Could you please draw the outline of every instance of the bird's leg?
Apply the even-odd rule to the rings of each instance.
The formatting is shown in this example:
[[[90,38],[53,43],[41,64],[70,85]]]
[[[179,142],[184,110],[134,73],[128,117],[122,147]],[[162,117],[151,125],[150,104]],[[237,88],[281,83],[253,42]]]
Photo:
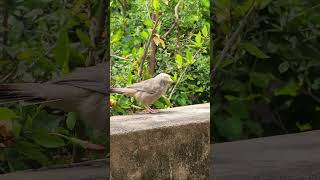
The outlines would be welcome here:
[[[158,113],[159,111],[160,110],[153,109],[146,105],[145,104],[146,110],[146,112],[154,114],[154,113]]]

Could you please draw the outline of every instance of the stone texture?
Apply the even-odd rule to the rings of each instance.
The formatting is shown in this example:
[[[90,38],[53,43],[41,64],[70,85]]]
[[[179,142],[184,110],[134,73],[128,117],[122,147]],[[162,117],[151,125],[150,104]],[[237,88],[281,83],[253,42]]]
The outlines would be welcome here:
[[[320,180],[320,130],[301,133],[284,135],[239,141],[216,144],[212,145],[212,148],[210,162],[210,179],[217,180]]]
[[[209,179],[209,163],[208,159],[210,146],[209,141],[209,120],[210,116],[209,109],[209,104],[202,104],[162,110],[159,114],[140,114],[125,116],[119,116],[111,117],[111,175],[112,179],[121,180],[151,180],[173,179],[182,180],[193,179],[202,180]]]

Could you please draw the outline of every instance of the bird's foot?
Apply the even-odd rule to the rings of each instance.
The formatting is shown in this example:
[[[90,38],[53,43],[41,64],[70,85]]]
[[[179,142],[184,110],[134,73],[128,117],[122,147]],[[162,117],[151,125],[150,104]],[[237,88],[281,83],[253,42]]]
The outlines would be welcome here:
[[[159,113],[160,111],[156,109],[149,108],[145,110],[147,113],[156,114],[154,113]]]

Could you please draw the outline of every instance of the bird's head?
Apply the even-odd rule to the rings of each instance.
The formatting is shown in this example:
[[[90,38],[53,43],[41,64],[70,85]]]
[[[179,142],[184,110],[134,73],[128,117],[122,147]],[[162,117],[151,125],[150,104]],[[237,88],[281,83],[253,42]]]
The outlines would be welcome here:
[[[170,75],[169,75],[165,73],[162,73],[158,74],[155,78],[159,79],[163,82],[167,84],[172,84],[174,82],[171,78]]]

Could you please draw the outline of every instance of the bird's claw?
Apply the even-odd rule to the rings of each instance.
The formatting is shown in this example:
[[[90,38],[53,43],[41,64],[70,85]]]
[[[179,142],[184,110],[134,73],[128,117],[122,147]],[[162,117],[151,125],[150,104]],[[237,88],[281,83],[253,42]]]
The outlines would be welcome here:
[[[159,113],[161,111],[154,109],[149,108],[145,110],[147,112],[152,114]]]

